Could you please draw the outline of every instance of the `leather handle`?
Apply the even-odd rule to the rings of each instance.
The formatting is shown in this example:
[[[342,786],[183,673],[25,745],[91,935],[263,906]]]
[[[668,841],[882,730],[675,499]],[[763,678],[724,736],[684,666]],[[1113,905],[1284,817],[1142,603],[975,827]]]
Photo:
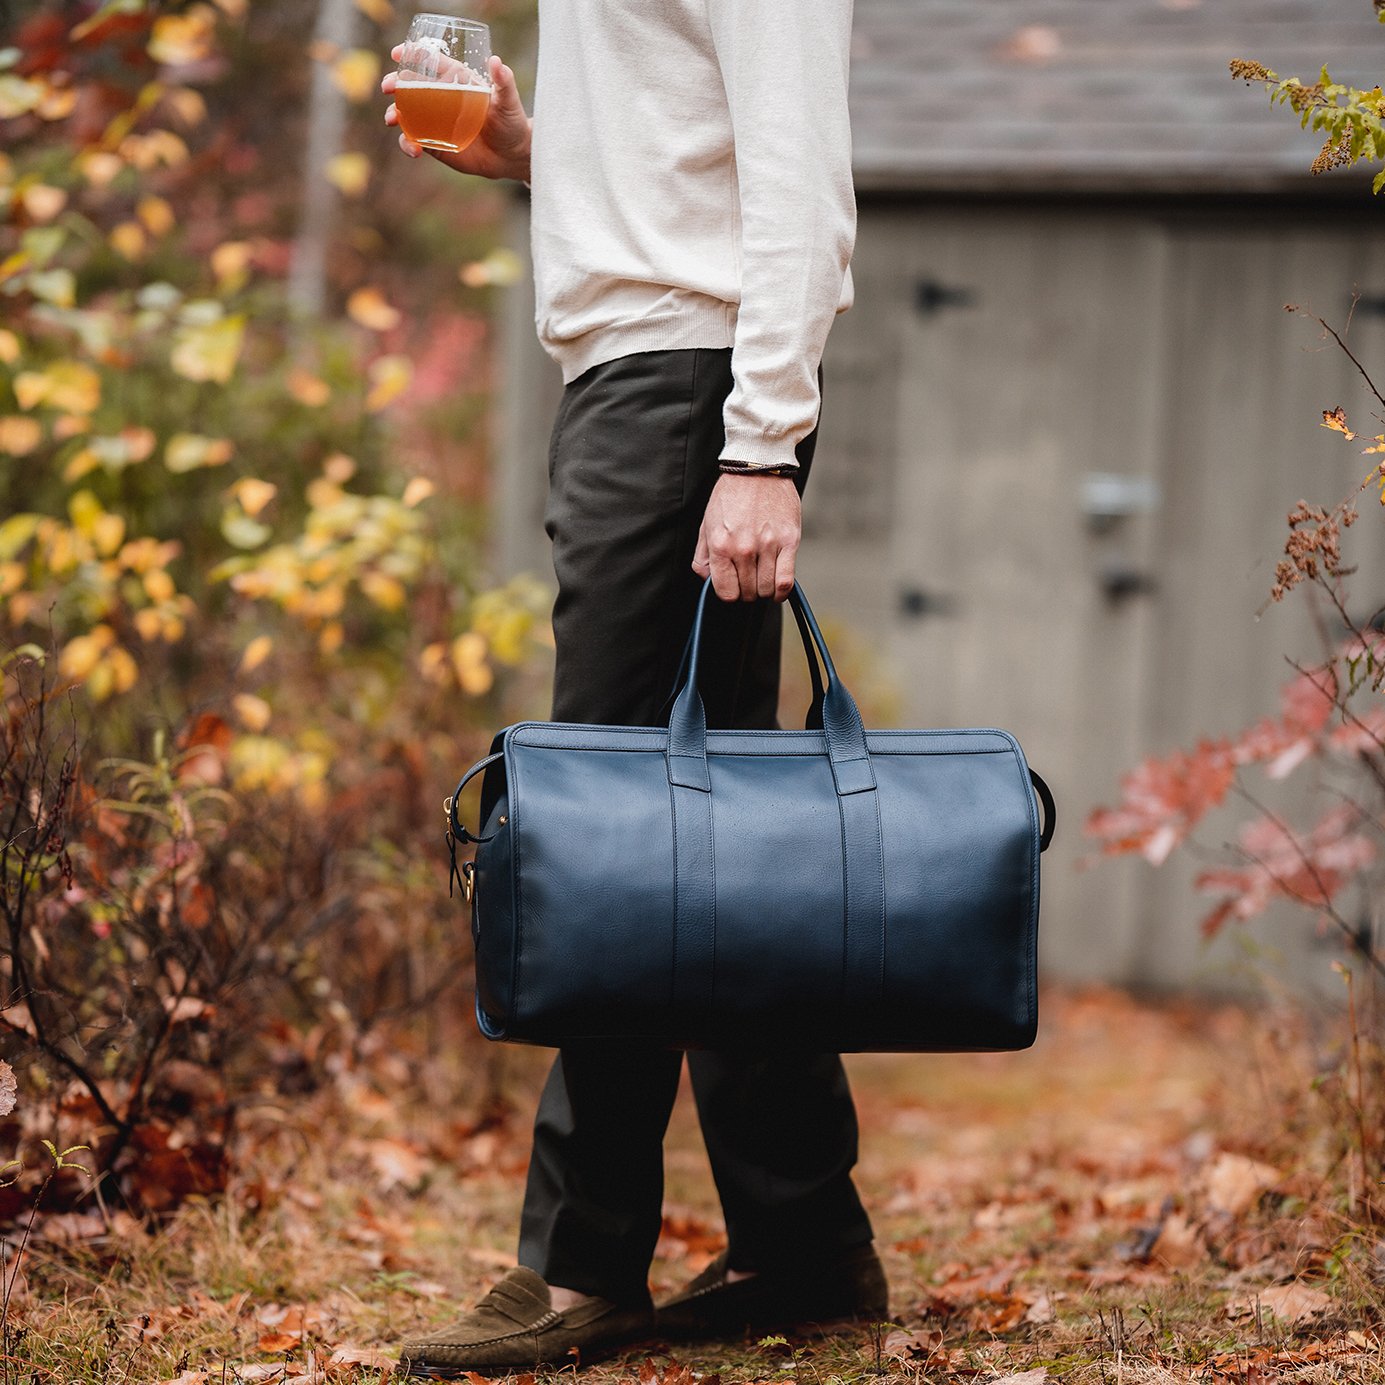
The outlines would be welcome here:
[[[799,582],[795,582],[789,600],[801,630],[805,629],[821,663],[826,682],[821,700],[822,727],[838,795],[875,790],[876,784],[865,740],[865,728],[853,698],[838,677],[825,641]],[[687,666],[669,719],[669,781],[682,786],[710,792],[706,755],[706,718],[697,683],[705,614],[713,590],[710,578],[705,581],[693,622]]]
[[[1046,850],[1053,840],[1056,824],[1057,813],[1055,800],[1046,782],[1031,768],[1029,772],[1032,783],[1043,810],[1044,816],[1039,845],[1040,853]]]
[[[805,717],[804,726],[806,730],[821,730],[823,726],[822,713],[824,690],[819,663],[810,632],[799,608],[791,605],[808,665],[812,689],[812,699]],[[666,719],[670,714],[677,696],[686,678],[692,651],[692,635],[690,631],[683,650],[671,690],[660,711],[660,717]]]
[[[462,792],[473,777],[503,757],[503,752],[494,752],[475,763],[462,777],[453,793],[443,804],[451,833],[459,844],[482,843],[491,840],[491,836],[475,836],[460,821],[458,814],[458,806]]]

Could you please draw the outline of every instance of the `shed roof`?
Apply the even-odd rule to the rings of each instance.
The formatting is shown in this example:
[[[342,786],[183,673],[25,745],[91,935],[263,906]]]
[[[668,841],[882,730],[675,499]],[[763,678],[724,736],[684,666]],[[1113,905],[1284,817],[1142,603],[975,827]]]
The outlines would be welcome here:
[[[1385,27],[1377,22],[1369,0],[855,0],[852,100],[857,185],[860,190],[1103,191],[1225,192],[1280,189],[1309,182],[1308,166],[1321,142],[1289,111],[1271,108],[1263,90],[1231,79],[1227,65],[1231,58],[1254,58],[1282,75],[1313,81],[1325,62],[1335,80],[1368,87],[1385,78]],[[1361,185],[1356,170],[1316,181]]]

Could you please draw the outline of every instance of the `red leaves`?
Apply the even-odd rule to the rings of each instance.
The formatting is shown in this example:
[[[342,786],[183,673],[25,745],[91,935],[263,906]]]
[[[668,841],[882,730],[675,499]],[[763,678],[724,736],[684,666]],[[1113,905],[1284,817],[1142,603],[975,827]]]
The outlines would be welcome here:
[[[1320,911],[1329,907],[1337,893],[1359,872],[1373,864],[1378,855],[1375,842],[1360,830],[1361,814],[1345,804],[1329,811],[1305,838],[1277,819],[1262,817],[1244,826],[1238,835],[1239,847],[1249,863],[1241,867],[1226,867],[1204,871],[1194,882],[1199,890],[1222,896],[1221,902],[1201,923],[1203,935],[1211,938],[1228,920],[1244,921],[1262,912],[1277,897]]]
[[[1163,759],[1150,758],[1122,780],[1122,801],[1114,808],[1100,808],[1090,813],[1085,829],[1109,856],[1137,852],[1159,866],[1209,812],[1224,803],[1242,768],[1261,764],[1270,780],[1283,779],[1313,757],[1353,758],[1385,749],[1385,708],[1374,706],[1359,714],[1348,702],[1379,659],[1358,640],[1343,650],[1344,669],[1335,662],[1302,671],[1282,689],[1280,715],[1260,720],[1233,739],[1203,740],[1192,752],[1178,751]],[[1315,911],[1327,910],[1340,890],[1378,858],[1366,811],[1348,803],[1330,809],[1306,835],[1275,817],[1263,815],[1243,826],[1236,837],[1239,862],[1207,870],[1197,877],[1196,888],[1220,899],[1201,924],[1204,936],[1214,936],[1228,921],[1242,922],[1261,913],[1274,898],[1286,899]]]
[[[1084,832],[1101,840],[1103,854],[1115,855],[1138,852],[1155,865],[1161,865],[1175,847],[1186,838],[1206,813],[1223,802],[1234,780],[1235,763],[1229,743],[1202,741],[1192,753],[1179,751],[1162,760],[1151,757],[1122,779],[1122,803],[1115,809],[1096,808],[1087,819]]]

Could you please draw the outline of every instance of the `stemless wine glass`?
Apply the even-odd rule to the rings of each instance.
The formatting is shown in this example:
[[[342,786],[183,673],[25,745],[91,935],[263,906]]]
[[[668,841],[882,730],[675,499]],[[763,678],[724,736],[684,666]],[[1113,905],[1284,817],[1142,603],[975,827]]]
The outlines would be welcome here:
[[[395,100],[401,131],[414,143],[433,150],[457,152],[468,147],[485,123],[491,94],[489,59],[491,55],[489,29],[484,23],[425,12],[412,18],[399,63]]]

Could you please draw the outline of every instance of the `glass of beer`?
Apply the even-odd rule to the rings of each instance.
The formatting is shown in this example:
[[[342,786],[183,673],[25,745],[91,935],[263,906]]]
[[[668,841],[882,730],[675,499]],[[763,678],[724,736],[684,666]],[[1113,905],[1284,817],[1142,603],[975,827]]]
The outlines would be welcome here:
[[[399,61],[395,101],[401,131],[411,140],[424,148],[456,153],[471,144],[485,123],[491,95],[489,60],[491,54],[489,30],[485,24],[462,18],[426,13],[413,16]]]

